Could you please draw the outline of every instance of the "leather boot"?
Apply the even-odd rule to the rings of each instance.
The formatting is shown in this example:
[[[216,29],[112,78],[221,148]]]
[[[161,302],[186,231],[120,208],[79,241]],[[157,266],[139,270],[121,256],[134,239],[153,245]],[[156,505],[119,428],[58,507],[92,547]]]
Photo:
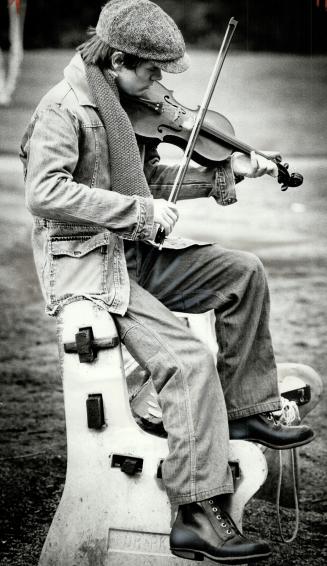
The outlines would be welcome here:
[[[219,507],[217,496],[213,498],[180,506],[170,536],[170,547],[173,554],[186,559],[202,561],[206,557],[215,562],[230,564],[241,564],[266,558],[272,553],[266,542],[262,541],[253,542],[247,539],[238,529],[229,515]]]
[[[280,449],[278,450],[293,448],[309,443],[314,439],[314,431],[309,427],[304,425],[298,426],[289,426],[282,424],[278,418],[271,412],[267,412],[235,420],[229,422],[229,427],[230,439],[237,440],[247,440],[259,443],[274,449]]]

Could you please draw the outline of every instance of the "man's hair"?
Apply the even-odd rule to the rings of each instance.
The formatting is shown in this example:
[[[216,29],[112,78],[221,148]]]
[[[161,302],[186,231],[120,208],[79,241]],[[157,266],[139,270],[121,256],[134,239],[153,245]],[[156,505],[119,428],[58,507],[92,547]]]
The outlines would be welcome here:
[[[111,58],[113,54],[117,49],[112,47],[101,40],[97,35],[94,27],[90,27],[87,33],[89,38],[84,43],[77,47],[77,51],[79,51],[84,62],[88,64],[93,64],[103,68],[112,68]],[[124,64],[127,68],[132,70],[136,69],[138,65],[146,60],[137,56],[123,52],[124,58]]]

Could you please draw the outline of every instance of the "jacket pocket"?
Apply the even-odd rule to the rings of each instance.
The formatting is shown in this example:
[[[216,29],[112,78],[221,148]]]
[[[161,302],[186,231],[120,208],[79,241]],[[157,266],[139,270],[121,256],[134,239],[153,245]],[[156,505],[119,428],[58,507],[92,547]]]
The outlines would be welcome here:
[[[110,244],[107,234],[97,234],[93,236],[57,237],[50,238],[49,243],[49,269],[48,280],[50,283],[50,300],[52,304],[73,295],[79,296],[104,294],[108,292],[107,284],[108,255],[110,252]]]

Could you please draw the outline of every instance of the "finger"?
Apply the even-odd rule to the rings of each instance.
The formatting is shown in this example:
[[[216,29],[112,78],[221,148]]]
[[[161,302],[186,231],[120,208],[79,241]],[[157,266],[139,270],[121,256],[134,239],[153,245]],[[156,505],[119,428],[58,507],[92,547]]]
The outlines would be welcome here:
[[[275,162],[271,161],[269,161],[269,166],[267,166],[267,174],[275,178],[279,177],[278,176],[278,168]]]
[[[280,153],[275,151],[262,150],[261,153],[262,153],[268,157],[275,159],[276,159],[277,162],[281,162],[282,161],[282,157]]]
[[[253,151],[250,156],[251,162],[251,169],[252,167],[251,177],[254,178],[261,176],[266,171],[262,171],[262,168],[263,164],[262,159],[266,159],[261,157]]]
[[[170,235],[169,234],[171,230],[170,224],[163,219],[162,220],[160,223],[161,228],[164,230],[166,235]]]
[[[169,202],[167,204],[169,208],[170,212],[171,210],[177,218],[178,220],[179,216],[179,212],[177,207],[176,204]]]
[[[257,177],[261,176],[267,173],[267,169],[269,165],[269,161],[265,158],[259,155],[257,155],[257,165],[258,163],[257,169],[255,175]]]
[[[174,225],[168,224],[166,229],[165,230],[166,235],[168,235],[172,232],[173,226]]]
[[[166,218],[169,219],[170,222],[176,223],[178,218],[177,214],[170,210],[169,209],[166,213]]]
[[[170,214],[169,213],[166,217],[166,218],[171,226],[175,226],[175,225],[177,221],[177,216]]]
[[[167,208],[165,211],[165,215],[169,218],[175,222],[177,221],[178,215],[175,211],[170,209],[171,208]]]
[[[275,162],[270,159],[267,159],[259,155],[258,158],[258,165],[257,176],[262,176],[260,175],[268,174],[273,177],[277,177],[278,175],[278,168]]]
[[[253,151],[251,151],[250,158],[251,162],[251,166],[254,174],[256,172],[258,167],[258,163],[257,154]]]
[[[175,225],[176,222],[170,218],[168,217],[164,217],[164,221],[163,224],[165,229],[165,233],[168,235],[173,229]]]
[[[171,225],[175,224],[177,220],[177,216],[171,211],[169,210],[165,210],[162,212],[162,216],[165,220],[167,222]]]

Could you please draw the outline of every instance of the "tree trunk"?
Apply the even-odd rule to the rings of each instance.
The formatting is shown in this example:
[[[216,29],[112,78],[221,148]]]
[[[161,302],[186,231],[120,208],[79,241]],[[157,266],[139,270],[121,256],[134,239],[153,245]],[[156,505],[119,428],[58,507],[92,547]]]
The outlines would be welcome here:
[[[8,55],[7,73],[6,70],[6,64],[3,52],[0,49],[0,105],[9,105],[12,99],[13,94],[15,90],[23,59],[23,30],[26,8],[26,0],[8,0],[9,20],[9,33],[10,47]]]

